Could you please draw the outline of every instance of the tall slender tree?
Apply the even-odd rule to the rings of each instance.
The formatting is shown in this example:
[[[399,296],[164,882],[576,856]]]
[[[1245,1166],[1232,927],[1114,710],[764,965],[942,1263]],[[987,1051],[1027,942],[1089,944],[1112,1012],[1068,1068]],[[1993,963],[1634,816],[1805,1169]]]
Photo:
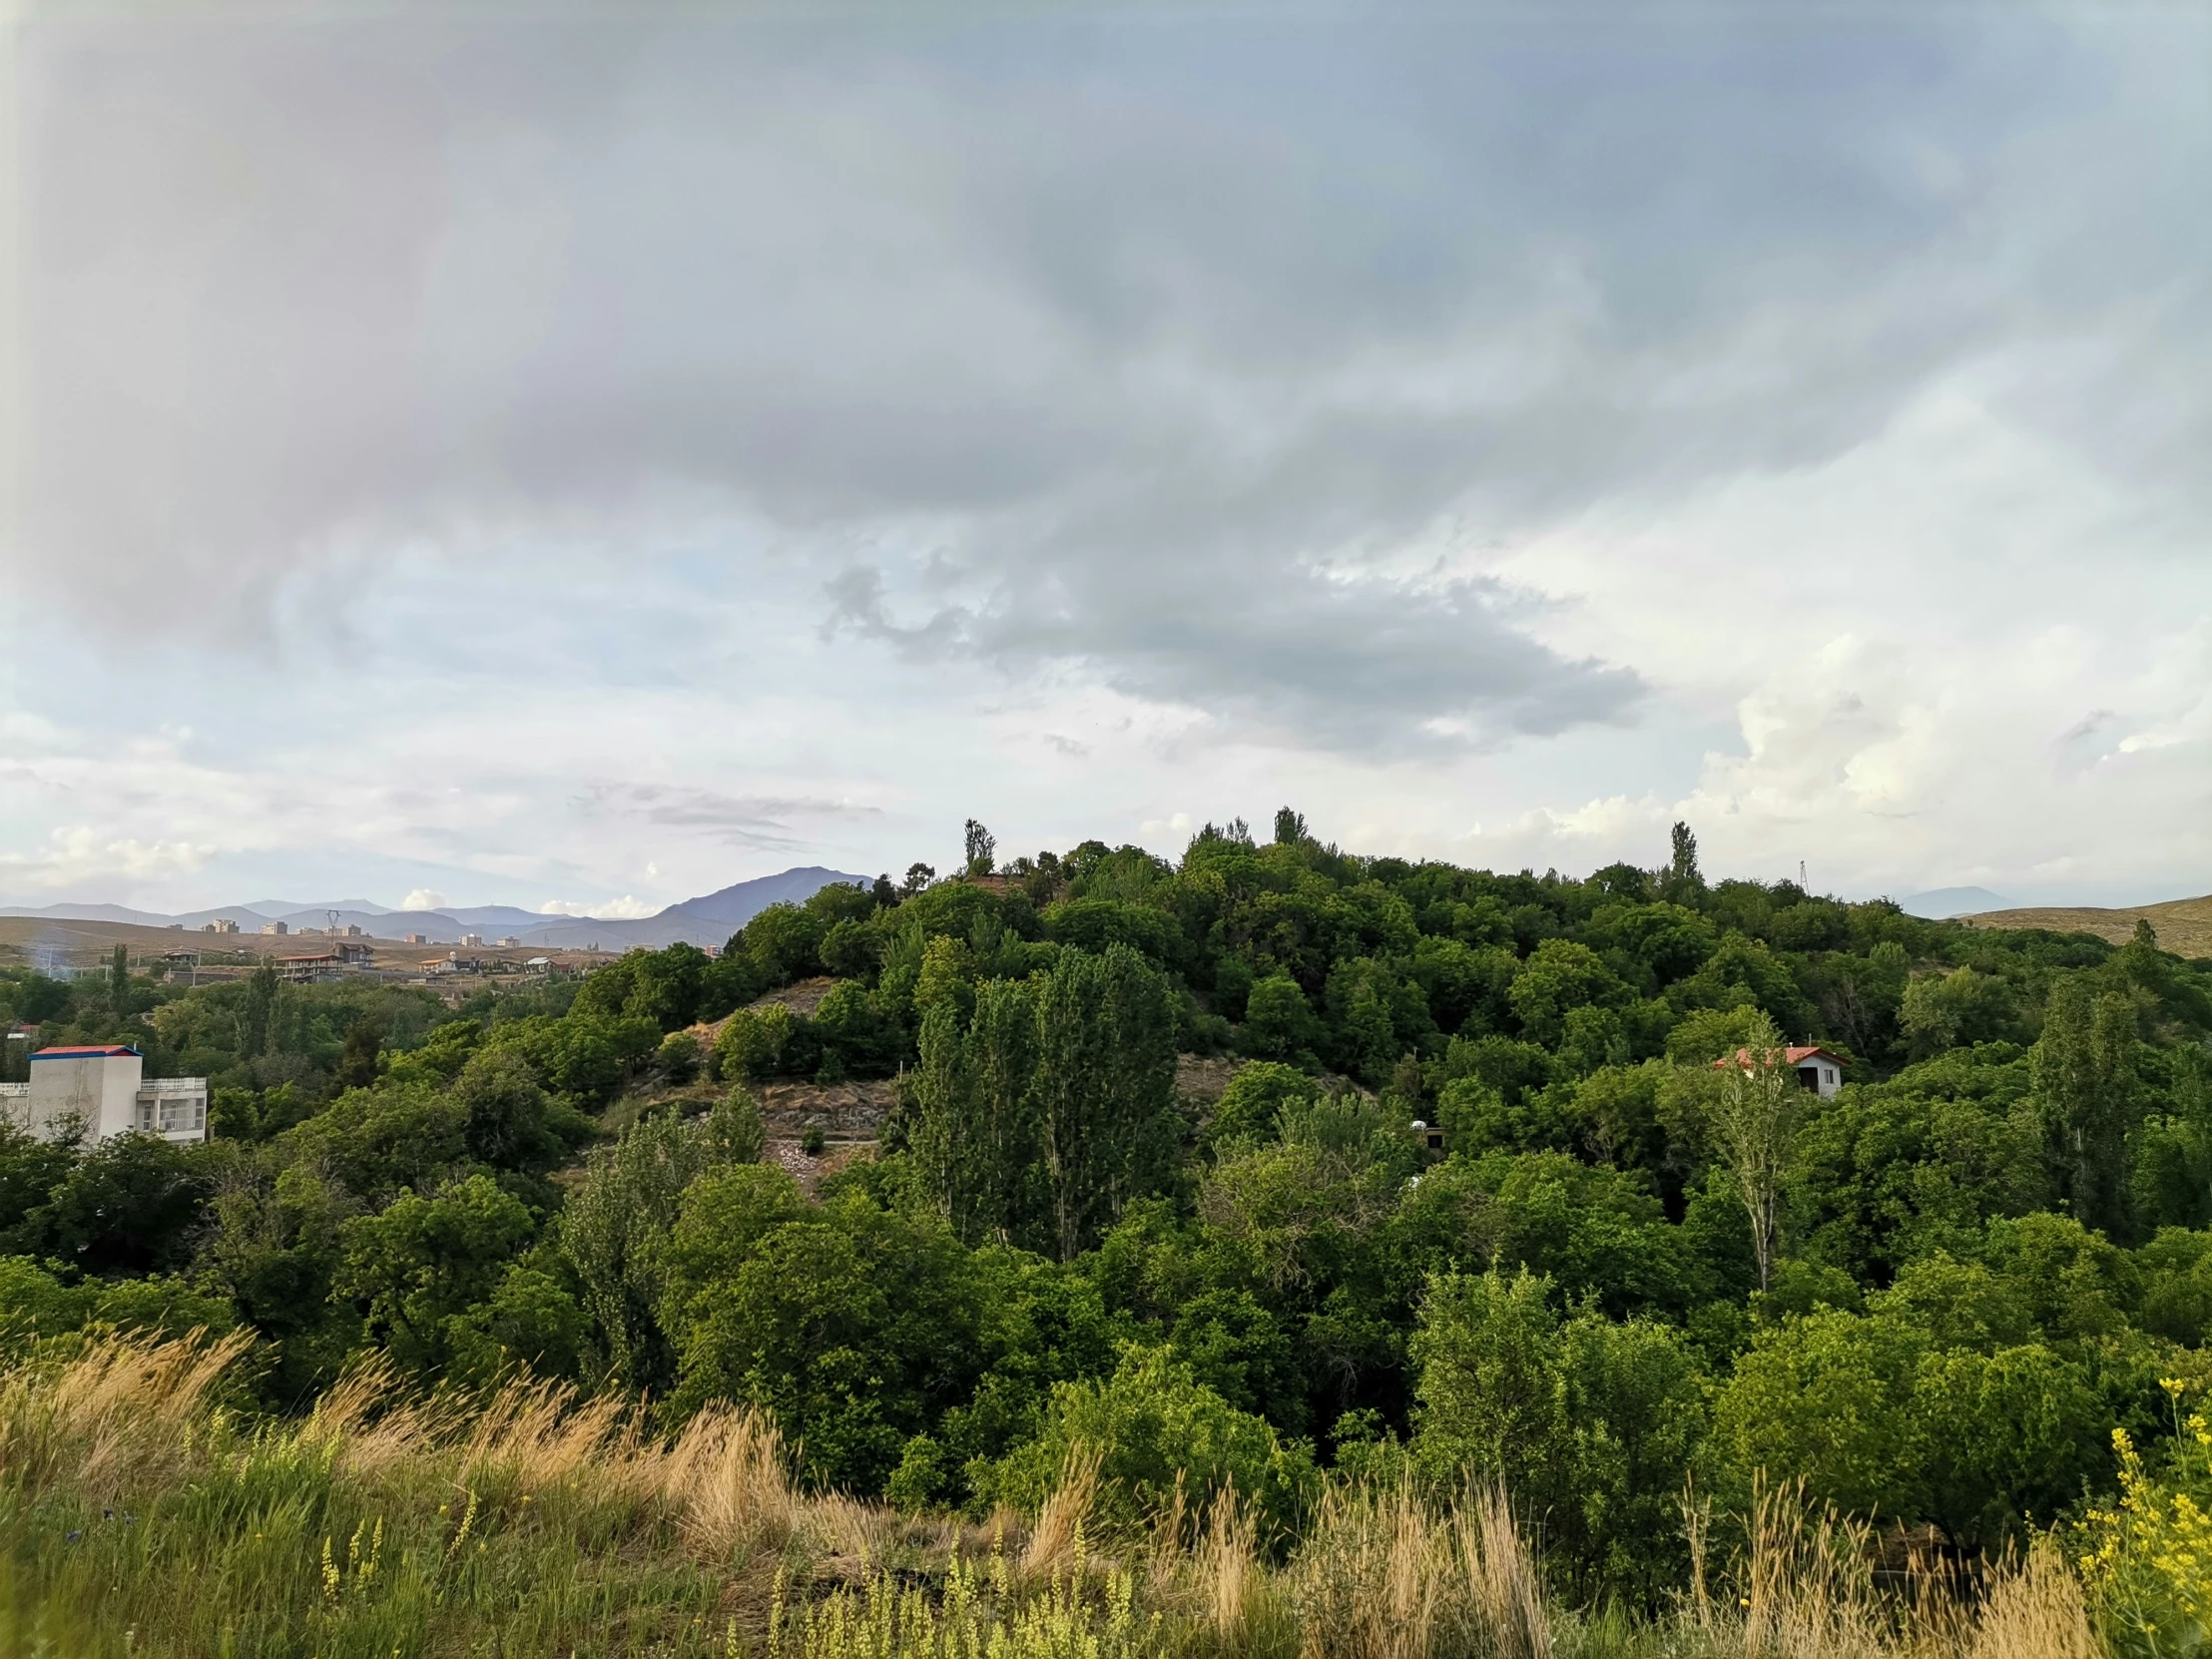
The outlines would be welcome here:
[[[1035,1006],[1025,984],[996,979],[976,987],[973,1017],[963,1024],[953,999],[943,998],[927,1006],[920,1034],[920,1062],[912,1078],[916,1114],[909,1145],[940,1211],[958,1236],[971,1243],[990,1238],[1028,1242],[1037,1235],[1040,1207],[1035,1176],[1039,1152],[1033,1089],[1038,1041]]]
[[[1050,1178],[1054,1231],[1062,1260],[1071,1260],[1114,1223],[1127,1201],[1157,1188],[1171,1167],[1181,1128],[1175,1097],[1175,1008],[1167,980],[1135,951],[1117,943],[1100,955],[1065,949],[1042,984],[1038,1005],[1037,1121]]]
[[[1670,861],[1661,881],[1663,894],[1674,903],[1691,903],[1704,889],[1705,884],[1699,864],[1696,836],[1686,822],[1678,821],[1672,825]]]
[[[1746,1044],[1722,1062],[1722,1080],[1714,1093],[1709,1122],[1715,1138],[1733,1170],[1750,1225],[1761,1290],[1768,1290],[1780,1248],[1780,1212],[1783,1183],[1797,1127],[1803,1090],[1790,1064],[1783,1036],[1769,1017],[1762,1015],[1751,1025]]]
[[[250,1059],[271,1051],[276,1034],[276,1017],[278,987],[278,978],[273,957],[263,956],[247,981],[241,1047],[241,1057]]]
[[[2076,1219],[2116,1237],[2125,1232],[2125,1182],[2126,1138],[2135,1086],[2136,1015],[2130,999],[2116,991],[2094,998],[2080,977],[2068,977],[2055,984],[2048,999],[2043,1029],[2032,1055],[2034,1090],[2055,1175]]]
[[[975,1199],[973,1173],[978,1132],[963,1025],[956,1002],[948,996],[927,1001],[918,1036],[919,1063],[909,1079],[915,1113],[908,1146],[936,1207],[959,1237],[973,1240]]]

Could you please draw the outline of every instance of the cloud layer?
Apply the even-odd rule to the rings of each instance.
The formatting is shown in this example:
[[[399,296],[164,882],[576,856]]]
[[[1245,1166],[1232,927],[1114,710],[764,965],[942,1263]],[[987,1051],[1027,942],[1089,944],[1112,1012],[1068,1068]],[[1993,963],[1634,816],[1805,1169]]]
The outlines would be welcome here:
[[[9,693],[21,794],[0,830],[25,882],[154,881],[206,867],[164,847],[280,859],[321,836],[402,859],[406,879],[683,895],[805,851],[890,865],[971,811],[1047,835],[1267,809],[1295,789],[1320,825],[1414,850],[1570,862],[1655,853],[1655,826],[1690,809],[1735,855],[1769,869],[1807,855],[1855,883],[2183,882],[2203,847],[2205,533],[2212,520],[2212,236],[2197,205],[2212,154],[2201,20],[2178,14],[2081,25],[2022,12],[1880,20],[1762,10],[1121,22],[923,17],[904,26],[576,15],[556,24],[387,14],[325,24],[33,20],[14,61],[25,139],[11,573],[55,614]]]

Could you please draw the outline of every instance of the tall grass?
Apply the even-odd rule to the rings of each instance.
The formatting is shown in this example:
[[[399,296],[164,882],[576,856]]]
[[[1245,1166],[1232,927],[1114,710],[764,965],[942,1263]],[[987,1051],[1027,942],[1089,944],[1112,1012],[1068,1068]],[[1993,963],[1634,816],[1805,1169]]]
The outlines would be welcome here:
[[[1325,1494],[1287,1558],[1265,1550],[1257,1514],[1232,1487],[1195,1506],[1176,1500],[1145,1537],[1095,1535],[1100,1463],[1079,1451],[1033,1522],[1002,1512],[982,1527],[795,1489],[775,1425],[751,1411],[717,1406],[667,1438],[619,1401],[523,1382],[480,1397],[411,1394],[374,1365],[347,1375],[302,1418],[271,1422],[236,1410],[229,1382],[246,1342],[107,1338],[17,1361],[0,1375],[0,1653],[91,1659],[141,1655],[413,1656],[773,1655],[775,1659],[2086,1659],[2099,1652],[2073,1571],[2046,1547],[1976,1578],[1918,1564],[1884,1574],[1867,1530],[1809,1512],[1785,1489],[1762,1495],[1732,1559],[1713,1564],[1693,1527],[1695,1569],[1674,1610],[1655,1620],[1553,1606],[1504,1492],[1478,1489],[1445,1506],[1409,1486],[1338,1487]]]

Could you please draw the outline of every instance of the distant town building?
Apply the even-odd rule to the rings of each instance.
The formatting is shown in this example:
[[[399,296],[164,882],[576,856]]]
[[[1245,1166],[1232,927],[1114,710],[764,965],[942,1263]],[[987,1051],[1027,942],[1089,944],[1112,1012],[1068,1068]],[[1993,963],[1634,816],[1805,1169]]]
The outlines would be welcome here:
[[[474,933],[463,933],[460,942],[463,946],[481,947],[484,941],[481,935]]]
[[[426,934],[418,932],[405,934],[404,942],[413,945],[422,945],[428,942]]]
[[[21,1130],[50,1139],[87,1137],[100,1142],[131,1132],[151,1133],[174,1143],[197,1143],[207,1139],[208,1083],[206,1078],[145,1079],[141,1052],[124,1044],[42,1048],[31,1054],[29,1082],[0,1084],[0,1111]]]
[[[280,920],[264,923],[260,928],[261,934],[281,936],[289,933],[288,924]]]
[[[511,948],[520,947],[521,941],[518,936],[502,936],[497,942],[501,948]]]
[[[334,942],[330,949],[321,953],[280,956],[275,959],[279,979],[286,982],[301,982],[337,976],[349,969],[365,968],[370,965],[370,947],[342,941]]]
[[[217,934],[237,934],[240,930],[240,926],[235,920],[219,918],[203,925],[202,931]]]

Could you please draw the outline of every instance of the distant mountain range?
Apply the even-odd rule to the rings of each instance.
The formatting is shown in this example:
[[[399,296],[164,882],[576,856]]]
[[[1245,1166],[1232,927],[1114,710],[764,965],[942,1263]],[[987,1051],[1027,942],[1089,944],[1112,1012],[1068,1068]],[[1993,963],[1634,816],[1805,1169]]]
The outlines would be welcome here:
[[[431,943],[455,943],[466,933],[515,938],[528,945],[619,950],[637,946],[660,948],[679,941],[718,946],[759,911],[776,902],[801,902],[827,884],[865,882],[870,878],[812,865],[753,879],[671,905],[651,917],[618,919],[548,915],[506,905],[450,906],[435,910],[397,910],[358,899],[313,903],[266,900],[169,915],[105,903],[0,907],[0,915],[112,922],[196,930],[217,919],[236,922],[243,932],[258,932],[266,922],[282,921],[293,931],[330,925],[359,926],[364,934],[392,940],[418,933]]]
[[[2012,901],[1979,885],[1937,889],[1916,894],[1899,901],[1901,907],[1909,914],[1930,919],[1942,919],[2003,909],[2010,906]]]

